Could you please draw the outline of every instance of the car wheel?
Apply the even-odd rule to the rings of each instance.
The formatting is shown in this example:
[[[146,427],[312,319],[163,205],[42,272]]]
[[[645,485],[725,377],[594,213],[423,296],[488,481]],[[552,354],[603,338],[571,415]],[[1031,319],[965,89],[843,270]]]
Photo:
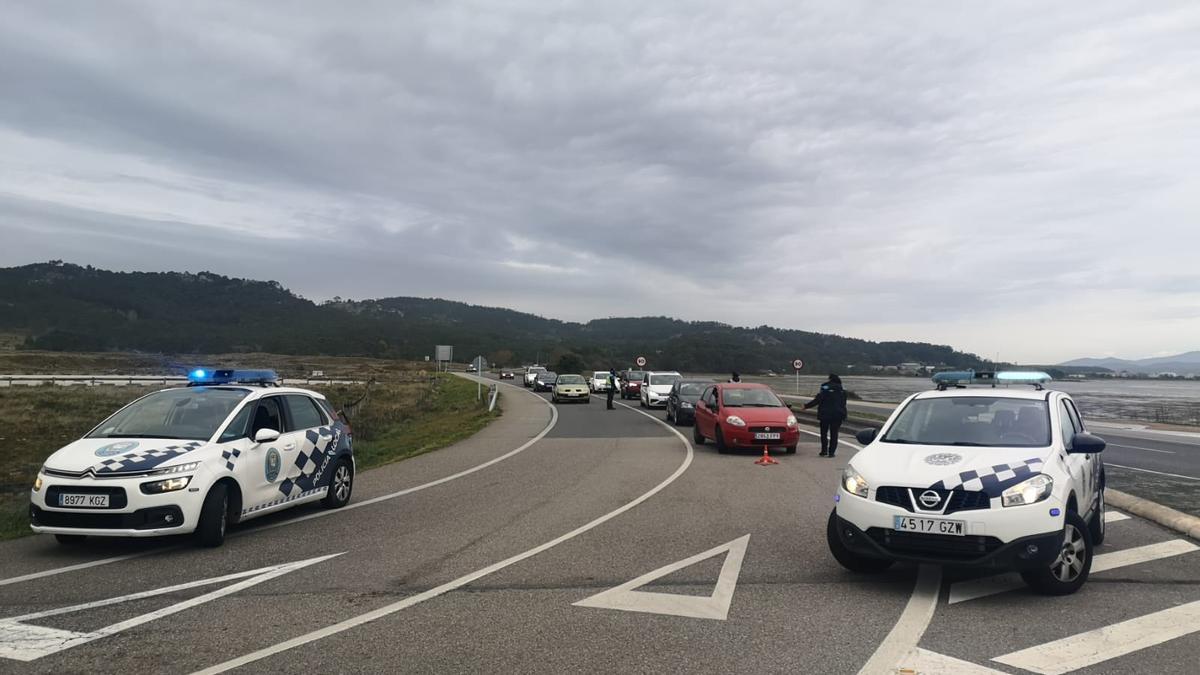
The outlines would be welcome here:
[[[228,513],[229,509],[228,488],[224,483],[218,483],[211,488],[203,503],[200,513],[199,520],[195,533],[197,541],[201,546],[210,547],[218,547],[223,543],[228,523]]]
[[[704,445],[706,442],[706,440],[700,429],[698,424],[695,424],[693,428],[693,441],[695,445]]]
[[[1103,487],[1101,487],[1097,501],[1096,509],[1089,524],[1089,532],[1093,547],[1097,547],[1104,543],[1106,532],[1106,526],[1105,515],[1106,505]]]
[[[791,445],[785,447],[785,454],[796,454],[798,445]]]
[[[728,454],[731,450],[727,447],[722,432],[718,424],[714,430],[714,442],[717,448],[719,454]]]
[[[1067,514],[1060,552],[1048,566],[1021,572],[1022,579],[1038,594],[1058,596],[1073,594],[1087,581],[1091,569],[1093,548],[1088,525],[1078,513],[1072,511]]]
[[[831,512],[827,524],[827,543],[831,553],[837,562],[848,570],[856,573],[873,574],[881,573],[893,565],[894,561],[886,559],[866,557],[856,554],[845,546],[837,531],[836,510]]]
[[[353,464],[347,459],[341,459],[335,467],[328,491],[321,504],[326,508],[333,509],[341,508],[349,502],[353,489],[354,477]]]
[[[76,545],[86,541],[87,535],[64,534],[56,534],[55,537],[59,544],[68,545]]]

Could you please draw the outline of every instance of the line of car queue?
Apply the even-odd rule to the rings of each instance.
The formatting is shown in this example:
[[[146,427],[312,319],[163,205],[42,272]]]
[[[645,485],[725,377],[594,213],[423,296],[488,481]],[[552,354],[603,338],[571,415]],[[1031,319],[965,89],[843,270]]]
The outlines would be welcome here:
[[[785,403],[766,385],[754,383],[719,383],[705,379],[686,378],[676,371],[624,370],[617,375],[615,384],[622,399],[637,399],[641,407],[647,409],[666,409],[666,420],[676,425],[692,424],[694,443],[703,444],[711,440],[722,454],[738,448],[782,448],[788,455],[796,452],[800,436],[799,424],[789,405]],[[528,366],[523,376],[525,386],[539,392],[549,392],[553,402],[577,401],[590,402],[591,394],[606,393],[610,385],[610,372],[594,371],[589,379],[577,374],[559,375],[540,366]]]

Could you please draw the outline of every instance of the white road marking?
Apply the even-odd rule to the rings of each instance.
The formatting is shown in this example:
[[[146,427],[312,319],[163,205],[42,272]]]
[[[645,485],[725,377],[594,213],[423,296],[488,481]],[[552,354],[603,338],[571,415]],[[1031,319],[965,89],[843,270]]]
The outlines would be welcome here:
[[[1200,481],[1200,477],[1191,476],[1145,469],[1117,464],[1109,462],[1105,462],[1105,466],[1109,466],[1129,470],[1165,476],[1185,479],[1189,480]]]
[[[1200,631],[1200,600],[1189,603],[994,658],[993,661],[1044,675],[1057,675],[1097,664]]]
[[[1111,523],[1129,519],[1131,517],[1124,513],[1106,509],[1105,512],[1105,523]]]
[[[693,618],[726,620],[750,536],[748,535],[640,576],[626,583],[573,603],[577,606],[679,616]],[[652,581],[722,553],[727,554],[712,594],[707,597],[635,590]]]
[[[1162,542],[1095,555],[1090,573],[1097,573],[1189,553],[1199,549],[1196,545],[1181,539],[1175,539]],[[974,580],[957,583],[951,586],[948,604],[954,604],[1009,591],[1021,588],[1024,585],[1018,574],[1003,574]]]
[[[860,671],[858,675],[891,675],[916,648],[934,614],[941,586],[942,570],[940,566],[924,565],[920,566],[912,594],[898,621]]]
[[[551,411],[551,418],[548,424],[534,437],[519,447],[503,455],[460,472],[423,484],[363,501],[349,504],[339,509],[324,510],[266,525],[252,527],[229,532],[227,537],[232,538],[270,530],[319,518],[331,516],[390,500],[440,485],[474,473],[509,458],[522,452],[544,438],[556,426],[558,419],[558,412],[554,406],[540,397],[536,397],[544,402]],[[0,586],[8,585],[57,575],[175,550],[181,546],[170,547],[106,558],[4,579],[0,579]],[[502,383],[515,388],[515,385]]]
[[[645,493],[622,506],[548,542],[408,598],[306,634],[199,671],[195,675],[209,675],[220,673],[252,663],[262,659],[351,629],[385,617],[457,589],[510,566],[530,558],[589,531],[638,506],[664,489],[680,477],[693,464],[694,450],[689,440],[675,429],[656,417],[621,403],[623,407],[645,416],[663,426],[682,441],[686,450],[686,455],[680,466],[668,477]]]
[[[959,659],[920,648],[916,648],[903,660],[898,672],[903,673],[918,673],[922,675],[1007,675],[1004,672]]]
[[[862,447],[854,443],[843,440],[839,437],[839,446],[846,445],[853,448],[858,450],[862,450]],[[805,433],[819,438],[820,436],[819,432],[815,432],[804,429],[798,429],[803,433]]]
[[[339,553],[309,559],[230,574],[122,596],[8,618],[0,619],[0,657],[28,662],[117,633],[240,591],[296,570],[343,555]],[[84,611],[239,579],[245,580],[199,596],[89,632],[79,632],[24,623],[54,616]]]
[[[1113,443],[1107,443],[1108,447],[1116,447],[1161,453],[1166,454],[1178,454],[1173,451],[1151,448],[1146,447],[1125,445]]]

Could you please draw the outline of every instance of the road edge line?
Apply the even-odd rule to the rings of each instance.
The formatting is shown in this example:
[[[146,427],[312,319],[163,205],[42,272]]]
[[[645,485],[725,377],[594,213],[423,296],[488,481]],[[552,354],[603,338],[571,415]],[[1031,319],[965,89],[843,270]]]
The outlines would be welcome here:
[[[1153,501],[1110,488],[1105,488],[1105,495],[1107,503],[1117,508],[1150,521],[1196,540],[1200,540],[1200,518],[1171,508]]]

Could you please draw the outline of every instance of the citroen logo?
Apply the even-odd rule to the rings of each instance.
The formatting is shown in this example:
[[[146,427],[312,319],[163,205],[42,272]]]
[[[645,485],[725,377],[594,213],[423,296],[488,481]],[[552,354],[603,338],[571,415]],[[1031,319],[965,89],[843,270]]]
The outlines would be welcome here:
[[[925,490],[918,498],[919,503],[926,509],[932,509],[937,507],[941,503],[942,499],[940,495],[935,490]]]

